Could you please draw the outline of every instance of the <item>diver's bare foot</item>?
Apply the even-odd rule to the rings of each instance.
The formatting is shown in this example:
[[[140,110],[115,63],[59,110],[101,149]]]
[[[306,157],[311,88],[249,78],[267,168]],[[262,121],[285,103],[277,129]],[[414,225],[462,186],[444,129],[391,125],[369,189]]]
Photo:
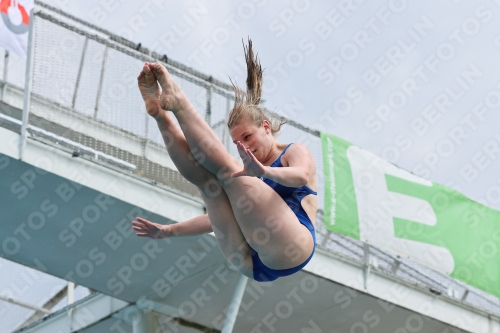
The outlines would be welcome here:
[[[184,106],[187,100],[186,96],[170,74],[164,66],[159,63],[151,63],[150,66],[162,89],[160,100],[160,107],[164,110],[175,112],[173,113],[180,111]]]
[[[155,76],[151,70],[150,63],[145,63],[143,69],[138,77],[138,86],[146,106],[146,109],[149,115],[158,120],[164,117],[165,111],[160,108],[160,90]]]

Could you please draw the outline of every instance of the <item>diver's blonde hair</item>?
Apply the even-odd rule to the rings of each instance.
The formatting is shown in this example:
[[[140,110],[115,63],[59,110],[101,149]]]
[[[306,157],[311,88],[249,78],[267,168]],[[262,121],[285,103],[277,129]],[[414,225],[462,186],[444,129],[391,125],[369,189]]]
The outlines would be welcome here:
[[[259,106],[262,93],[262,79],[263,71],[257,56],[253,54],[252,41],[248,38],[248,48],[243,44],[247,68],[246,92],[241,89],[231,80],[235,93],[235,101],[233,109],[230,112],[228,120],[228,128],[231,129],[239,123],[244,116],[249,117],[258,127],[262,126],[262,121],[267,120],[270,124],[271,128],[271,132],[275,137],[280,130],[282,125],[287,121],[278,117],[265,110]]]

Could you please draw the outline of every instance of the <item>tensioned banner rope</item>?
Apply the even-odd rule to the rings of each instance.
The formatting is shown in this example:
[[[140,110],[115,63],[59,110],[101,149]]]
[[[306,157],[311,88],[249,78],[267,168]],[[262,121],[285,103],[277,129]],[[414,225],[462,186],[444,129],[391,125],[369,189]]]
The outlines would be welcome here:
[[[406,257],[494,295],[500,298],[500,212],[472,200],[452,189],[417,176],[390,163],[340,138],[321,132],[325,181],[325,189],[324,222],[327,229],[365,242],[398,255]]]

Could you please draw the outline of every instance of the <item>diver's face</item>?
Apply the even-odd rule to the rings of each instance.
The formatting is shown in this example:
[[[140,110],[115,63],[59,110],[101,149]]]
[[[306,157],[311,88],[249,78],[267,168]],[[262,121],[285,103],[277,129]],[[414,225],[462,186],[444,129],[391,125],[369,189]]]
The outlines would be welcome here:
[[[239,141],[254,154],[255,157],[260,161],[267,155],[269,146],[269,140],[268,135],[270,131],[269,124],[266,120],[263,121],[263,125],[259,127],[248,117],[243,117],[238,124],[233,127],[230,131],[230,134],[234,144]]]

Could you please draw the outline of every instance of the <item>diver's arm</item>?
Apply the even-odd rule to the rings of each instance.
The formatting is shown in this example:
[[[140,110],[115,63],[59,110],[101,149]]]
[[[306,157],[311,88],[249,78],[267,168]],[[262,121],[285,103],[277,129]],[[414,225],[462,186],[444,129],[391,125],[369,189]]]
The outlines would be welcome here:
[[[204,214],[183,222],[165,225],[160,224],[149,221],[142,218],[138,217],[132,223],[132,228],[136,231],[136,235],[142,237],[148,237],[156,239],[166,238],[178,236],[192,236],[212,232],[213,230],[207,214]]]

